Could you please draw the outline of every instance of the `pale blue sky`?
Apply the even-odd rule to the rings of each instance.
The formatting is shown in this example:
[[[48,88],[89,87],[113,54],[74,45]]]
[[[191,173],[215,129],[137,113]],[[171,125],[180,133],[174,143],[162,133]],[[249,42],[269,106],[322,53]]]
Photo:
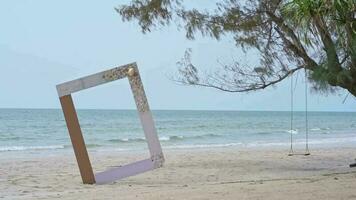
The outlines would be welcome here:
[[[186,48],[193,48],[193,61],[206,69],[214,68],[218,60],[228,61],[232,58],[241,59],[247,62],[256,62],[254,55],[244,55],[240,50],[235,48],[233,40],[228,37],[219,42],[213,40],[200,38],[196,41],[189,41],[185,39],[183,32],[178,32],[175,27],[159,29],[148,35],[143,35],[135,23],[122,23],[120,16],[114,11],[113,7],[127,1],[116,0],[98,1],[70,0],[56,1],[39,0],[35,1],[23,0],[15,1],[5,0],[0,2],[0,108],[60,108],[55,87],[56,84],[124,64],[136,61],[139,66],[151,109],[188,109],[211,110],[290,110],[289,81],[287,80],[275,88],[271,88],[261,92],[249,93],[226,93],[211,89],[196,87],[180,86],[167,79],[167,74],[174,73],[176,68],[176,63],[183,55]],[[134,102],[126,80],[122,80],[85,91],[74,95],[76,107],[83,108],[134,109]],[[326,95],[310,94],[310,110],[331,111],[356,111],[356,100],[351,95],[343,105],[342,101],[347,93],[341,90],[338,95]],[[304,110],[303,84],[299,82],[296,93],[296,110]],[[192,3],[196,5],[207,1],[197,0]]]

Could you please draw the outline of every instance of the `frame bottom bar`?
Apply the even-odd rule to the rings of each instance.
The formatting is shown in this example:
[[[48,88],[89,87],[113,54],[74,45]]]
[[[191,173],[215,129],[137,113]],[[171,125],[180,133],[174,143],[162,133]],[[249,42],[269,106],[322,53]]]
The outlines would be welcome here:
[[[96,184],[103,184],[110,183],[123,178],[139,174],[144,172],[149,171],[154,169],[154,162],[150,159],[144,159],[146,160],[139,161],[119,167],[116,167],[112,169],[110,169],[106,171],[95,174],[95,178]]]

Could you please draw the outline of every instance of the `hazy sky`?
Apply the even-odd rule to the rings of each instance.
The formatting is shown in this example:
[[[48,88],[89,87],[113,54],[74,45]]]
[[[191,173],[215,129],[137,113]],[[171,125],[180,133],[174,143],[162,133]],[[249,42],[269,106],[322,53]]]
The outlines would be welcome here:
[[[233,58],[252,63],[257,61],[253,55],[244,55],[240,50],[235,48],[233,40],[228,37],[219,42],[198,37],[197,41],[189,41],[185,39],[183,32],[178,32],[175,27],[159,29],[150,34],[143,35],[135,22],[124,23],[113,8],[118,5],[127,1],[116,0],[96,1],[76,0],[51,1],[45,0],[27,1],[23,0],[18,1],[2,0],[0,6],[0,108],[60,108],[55,86],[56,84],[108,69],[120,65],[136,61],[139,67],[148,99],[152,109],[193,109],[216,110],[290,110],[289,79],[275,87],[261,92],[249,93],[226,93],[211,89],[196,87],[180,86],[167,79],[167,75],[174,73],[176,69],[176,63],[183,55],[186,48],[193,48],[193,62],[207,71],[217,65],[217,60],[228,62]],[[131,92],[127,80],[120,80],[109,84],[86,90],[74,95],[75,103],[78,108],[97,108],[130,109],[135,108]],[[342,101],[347,93],[341,90],[338,94],[325,96],[312,93],[309,95],[310,103],[310,110],[333,111],[356,111],[356,99],[350,95],[344,105]],[[304,103],[303,82],[301,78],[296,89],[295,110],[304,110]],[[192,3],[198,5],[206,0],[197,0]]]

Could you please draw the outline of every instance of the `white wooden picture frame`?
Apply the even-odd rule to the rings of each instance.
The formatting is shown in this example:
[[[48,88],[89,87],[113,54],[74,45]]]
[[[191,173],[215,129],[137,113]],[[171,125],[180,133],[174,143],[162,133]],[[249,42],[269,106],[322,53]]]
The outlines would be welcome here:
[[[101,184],[110,183],[123,178],[158,168],[163,166],[164,158],[159,140],[157,134],[153,119],[147,100],[136,63],[133,63],[122,66],[74,80],[57,85],[57,90],[73,147],[82,179],[84,184]],[[150,153],[150,158],[118,167],[102,172],[94,174],[92,168],[76,112],[72,99],[71,94],[82,90],[124,78],[128,78],[135,101],[146,140],[148,144],[148,148]]]

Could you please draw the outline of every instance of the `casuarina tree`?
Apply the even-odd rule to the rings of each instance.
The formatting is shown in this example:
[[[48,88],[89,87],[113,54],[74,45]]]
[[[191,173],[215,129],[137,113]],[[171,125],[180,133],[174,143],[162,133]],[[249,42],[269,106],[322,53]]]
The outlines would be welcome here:
[[[190,58],[191,51],[187,51],[178,66],[179,75],[176,80],[185,84],[210,87],[229,92],[243,92],[263,89],[278,83],[299,70],[305,70],[309,79],[313,84],[314,89],[321,91],[343,88],[356,97],[356,0],[248,0],[244,1],[238,0],[221,0],[216,3],[216,8],[212,10],[205,10],[197,8],[187,8],[189,1],[179,0],[132,0],[129,4],[117,6],[116,10],[122,17],[123,21],[137,21],[143,33],[149,33],[157,27],[173,25],[184,28],[187,38],[193,40],[198,33],[218,40],[224,37],[233,37],[237,48],[254,51],[258,60],[258,65],[254,66],[235,61],[228,64],[217,64],[215,71],[211,73],[202,73],[201,68],[194,65]]]

